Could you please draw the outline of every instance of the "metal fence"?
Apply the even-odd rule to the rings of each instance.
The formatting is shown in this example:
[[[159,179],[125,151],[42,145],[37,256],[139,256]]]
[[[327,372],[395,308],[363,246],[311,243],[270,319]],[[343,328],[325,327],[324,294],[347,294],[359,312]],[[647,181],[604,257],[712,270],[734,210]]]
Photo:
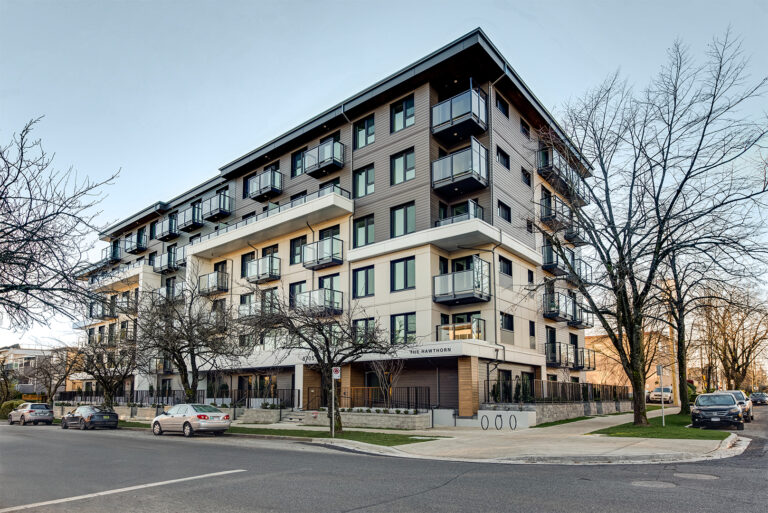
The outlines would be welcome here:
[[[372,387],[342,387],[338,389],[339,408],[388,409],[425,410],[430,408],[430,387],[392,387],[388,388]],[[326,390],[318,387],[307,388],[306,409],[318,409],[322,407],[328,408],[330,401]]]
[[[559,382],[546,380],[487,380],[484,384],[484,403],[566,403],[620,401],[627,401],[631,399],[629,387],[586,383]]]
[[[300,394],[298,389],[279,389],[271,387],[261,389],[233,389],[229,397],[230,405],[235,407],[248,408],[263,408],[267,405],[282,408],[292,408],[298,406]],[[227,398],[221,398],[221,402],[225,402]]]
[[[136,390],[132,392],[116,395],[113,399],[113,404],[120,406],[135,405],[135,406],[144,407],[155,405],[174,405],[187,402],[187,398],[184,390],[162,390],[158,391],[140,390]],[[69,403],[73,405],[82,404],[102,404],[104,401],[103,393],[95,393],[71,391],[72,392],[60,392],[56,395],[55,402],[62,402]],[[197,390],[194,402],[203,403],[206,395],[204,390]]]

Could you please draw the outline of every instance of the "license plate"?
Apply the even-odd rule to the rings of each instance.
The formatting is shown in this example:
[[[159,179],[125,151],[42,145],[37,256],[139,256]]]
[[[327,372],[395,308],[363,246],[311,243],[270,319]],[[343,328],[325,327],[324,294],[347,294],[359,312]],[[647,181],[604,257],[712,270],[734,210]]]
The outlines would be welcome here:
[[[220,420],[220,417],[216,416],[212,416],[211,418],[210,416],[210,420]]]
[[[712,422],[716,422],[720,421],[720,418],[718,417],[713,417],[710,419]]]
[[[110,418],[110,416],[106,415],[102,417],[104,421],[105,420],[109,420]]]

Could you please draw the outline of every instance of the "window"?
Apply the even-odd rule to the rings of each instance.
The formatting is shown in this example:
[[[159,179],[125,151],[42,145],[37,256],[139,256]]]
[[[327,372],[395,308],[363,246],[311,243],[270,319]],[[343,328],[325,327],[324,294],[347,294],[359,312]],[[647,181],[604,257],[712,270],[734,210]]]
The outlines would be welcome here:
[[[500,272],[505,275],[512,276],[512,262],[508,259],[502,256],[499,256],[499,264]]]
[[[291,157],[291,177],[296,177],[304,173],[304,151],[307,149],[305,148],[293,153]]]
[[[533,284],[534,282],[534,271],[529,269],[527,272],[528,278],[528,282],[529,284]]]
[[[242,180],[242,198],[244,199],[249,197],[250,191],[250,179],[258,173],[251,173],[253,174],[246,175]]]
[[[406,313],[391,316],[391,327],[390,325],[391,340],[392,344],[410,343],[414,341],[416,332],[416,313]]]
[[[360,198],[368,195],[374,193],[374,168],[372,165],[363,169],[353,172],[353,198]]]
[[[157,231],[157,221],[153,221],[150,225],[150,240],[152,240],[156,239]]]
[[[359,149],[373,143],[375,138],[374,116],[372,113],[370,116],[358,121],[354,124],[354,149]]]
[[[289,285],[289,308],[295,308],[296,304],[296,296],[301,293],[306,291],[306,284],[306,281],[296,282]]]
[[[403,259],[396,260],[391,262],[391,292],[415,288],[415,257],[411,256]]]
[[[362,268],[353,270],[353,298],[358,298],[372,296],[374,295],[374,265]]]
[[[511,222],[511,210],[509,206],[502,202],[498,200],[498,213],[499,217],[500,217],[508,222]]]
[[[248,213],[247,213],[242,216],[242,220],[246,220],[251,218],[255,216],[257,212],[253,211]]]
[[[356,220],[354,222],[353,244],[355,248],[364,246],[374,242],[374,215],[372,214]]]
[[[529,321],[529,346],[532,350],[536,348],[536,330],[535,321]]]
[[[533,233],[534,232],[534,228],[533,223],[531,220],[527,220],[526,223],[526,229],[529,233]]]
[[[361,343],[365,342],[366,334],[374,332],[375,328],[375,322],[374,318],[365,318],[363,319],[357,319],[353,321],[353,331],[355,340],[357,343]]]
[[[322,183],[319,185],[319,190],[321,190],[327,187],[340,187],[340,179],[341,178],[337,177],[335,178],[330,180]]]
[[[155,252],[153,252],[148,255],[148,265],[150,266],[154,266],[156,261],[157,253]]]
[[[522,119],[520,121],[520,130],[523,135],[527,138],[530,139],[531,137],[530,126],[527,122]]]
[[[510,158],[507,153],[497,146],[496,156],[496,160],[503,166],[508,169],[510,168]]]
[[[240,273],[241,278],[246,278],[247,265],[249,262],[254,260],[256,256],[254,251],[241,255],[241,275]]]
[[[227,262],[225,260],[214,263],[213,269],[214,267],[214,272],[226,273],[227,269]]]
[[[525,169],[526,168],[521,168],[521,176],[522,182],[526,185],[530,187],[532,186],[532,177],[531,172]]]
[[[306,244],[307,240],[306,236],[302,236],[290,240],[290,265],[299,264],[302,262],[302,246]]]
[[[271,255],[277,255],[278,251],[278,245],[276,244],[271,246],[263,248],[262,251],[262,257],[268,256]]]
[[[497,94],[496,95],[496,101],[495,103],[497,108],[505,117],[509,118],[509,106],[507,102]]]
[[[414,124],[415,115],[414,112],[414,99],[413,95],[411,95],[391,105],[391,123],[390,125],[392,133],[399,131]]]
[[[340,276],[337,272],[337,274],[327,275],[319,278],[318,281],[319,288],[324,289],[336,290],[340,290]]]
[[[340,233],[340,225],[336,225],[319,230],[318,234],[320,240],[322,240],[334,237],[338,237]]]
[[[406,234],[411,233],[415,230],[415,205],[412,201],[411,203],[391,208],[390,225],[390,235],[392,238],[401,236]]]
[[[513,315],[507,313],[501,312],[500,315],[500,320],[501,330],[514,331],[514,319]]]
[[[391,157],[390,163],[391,185],[395,185],[415,178],[415,156],[414,149],[410,148]]]
[[[197,242],[201,239],[201,234],[199,233],[190,237],[189,242],[191,244],[193,244]]]
[[[306,194],[307,196],[307,191],[306,190],[293,194],[290,198],[290,202],[293,204],[301,204],[305,202]]]

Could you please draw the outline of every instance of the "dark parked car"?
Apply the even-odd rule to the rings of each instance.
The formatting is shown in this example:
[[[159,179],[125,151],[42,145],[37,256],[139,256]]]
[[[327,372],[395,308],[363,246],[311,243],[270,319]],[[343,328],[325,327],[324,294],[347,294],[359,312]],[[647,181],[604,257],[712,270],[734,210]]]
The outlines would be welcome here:
[[[768,394],[759,392],[755,393],[752,393],[749,397],[753,404],[753,405],[764,404],[768,404]]]
[[[692,423],[693,427],[733,425],[739,430],[744,430],[744,420],[741,407],[737,403],[736,398],[731,394],[723,393],[700,394],[696,399],[694,406],[691,410]]]
[[[98,406],[80,406],[63,416],[61,420],[61,425],[62,429],[68,429],[69,427],[78,428],[82,430],[91,429],[98,427],[104,427],[114,429],[118,428],[118,416],[113,410]]]

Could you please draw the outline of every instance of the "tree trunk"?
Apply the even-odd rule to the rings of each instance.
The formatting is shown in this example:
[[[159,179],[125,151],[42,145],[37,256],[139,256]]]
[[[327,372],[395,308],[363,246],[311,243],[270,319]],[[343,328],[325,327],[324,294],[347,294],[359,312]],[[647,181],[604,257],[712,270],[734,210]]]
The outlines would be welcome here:
[[[643,348],[645,343],[643,330],[641,321],[637,320],[636,325],[631,325],[632,331],[627,331],[627,336],[630,337],[630,343],[634,349],[630,357],[630,362],[631,372],[629,376],[633,392],[634,425],[649,426],[646,413],[645,392],[645,384],[646,383],[644,353]]]
[[[329,406],[327,415],[329,420],[329,431],[331,428],[331,422],[333,422],[335,434],[339,434],[343,432],[343,428],[339,408],[339,391],[332,395],[332,387],[336,387],[336,380],[333,380],[329,368],[329,372],[323,372],[323,376],[325,380],[327,397],[330,402],[332,396],[333,398],[333,408]],[[332,419],[331,411],[333,411],[333,417]]]
[[[680,414],[690,415],[690,407],[688,394],[687,373],[687,359],[685,333],[685,314],[683,310],[679,308],[678,312],[677,333],[677,348],[678,384],[680,404]]]

